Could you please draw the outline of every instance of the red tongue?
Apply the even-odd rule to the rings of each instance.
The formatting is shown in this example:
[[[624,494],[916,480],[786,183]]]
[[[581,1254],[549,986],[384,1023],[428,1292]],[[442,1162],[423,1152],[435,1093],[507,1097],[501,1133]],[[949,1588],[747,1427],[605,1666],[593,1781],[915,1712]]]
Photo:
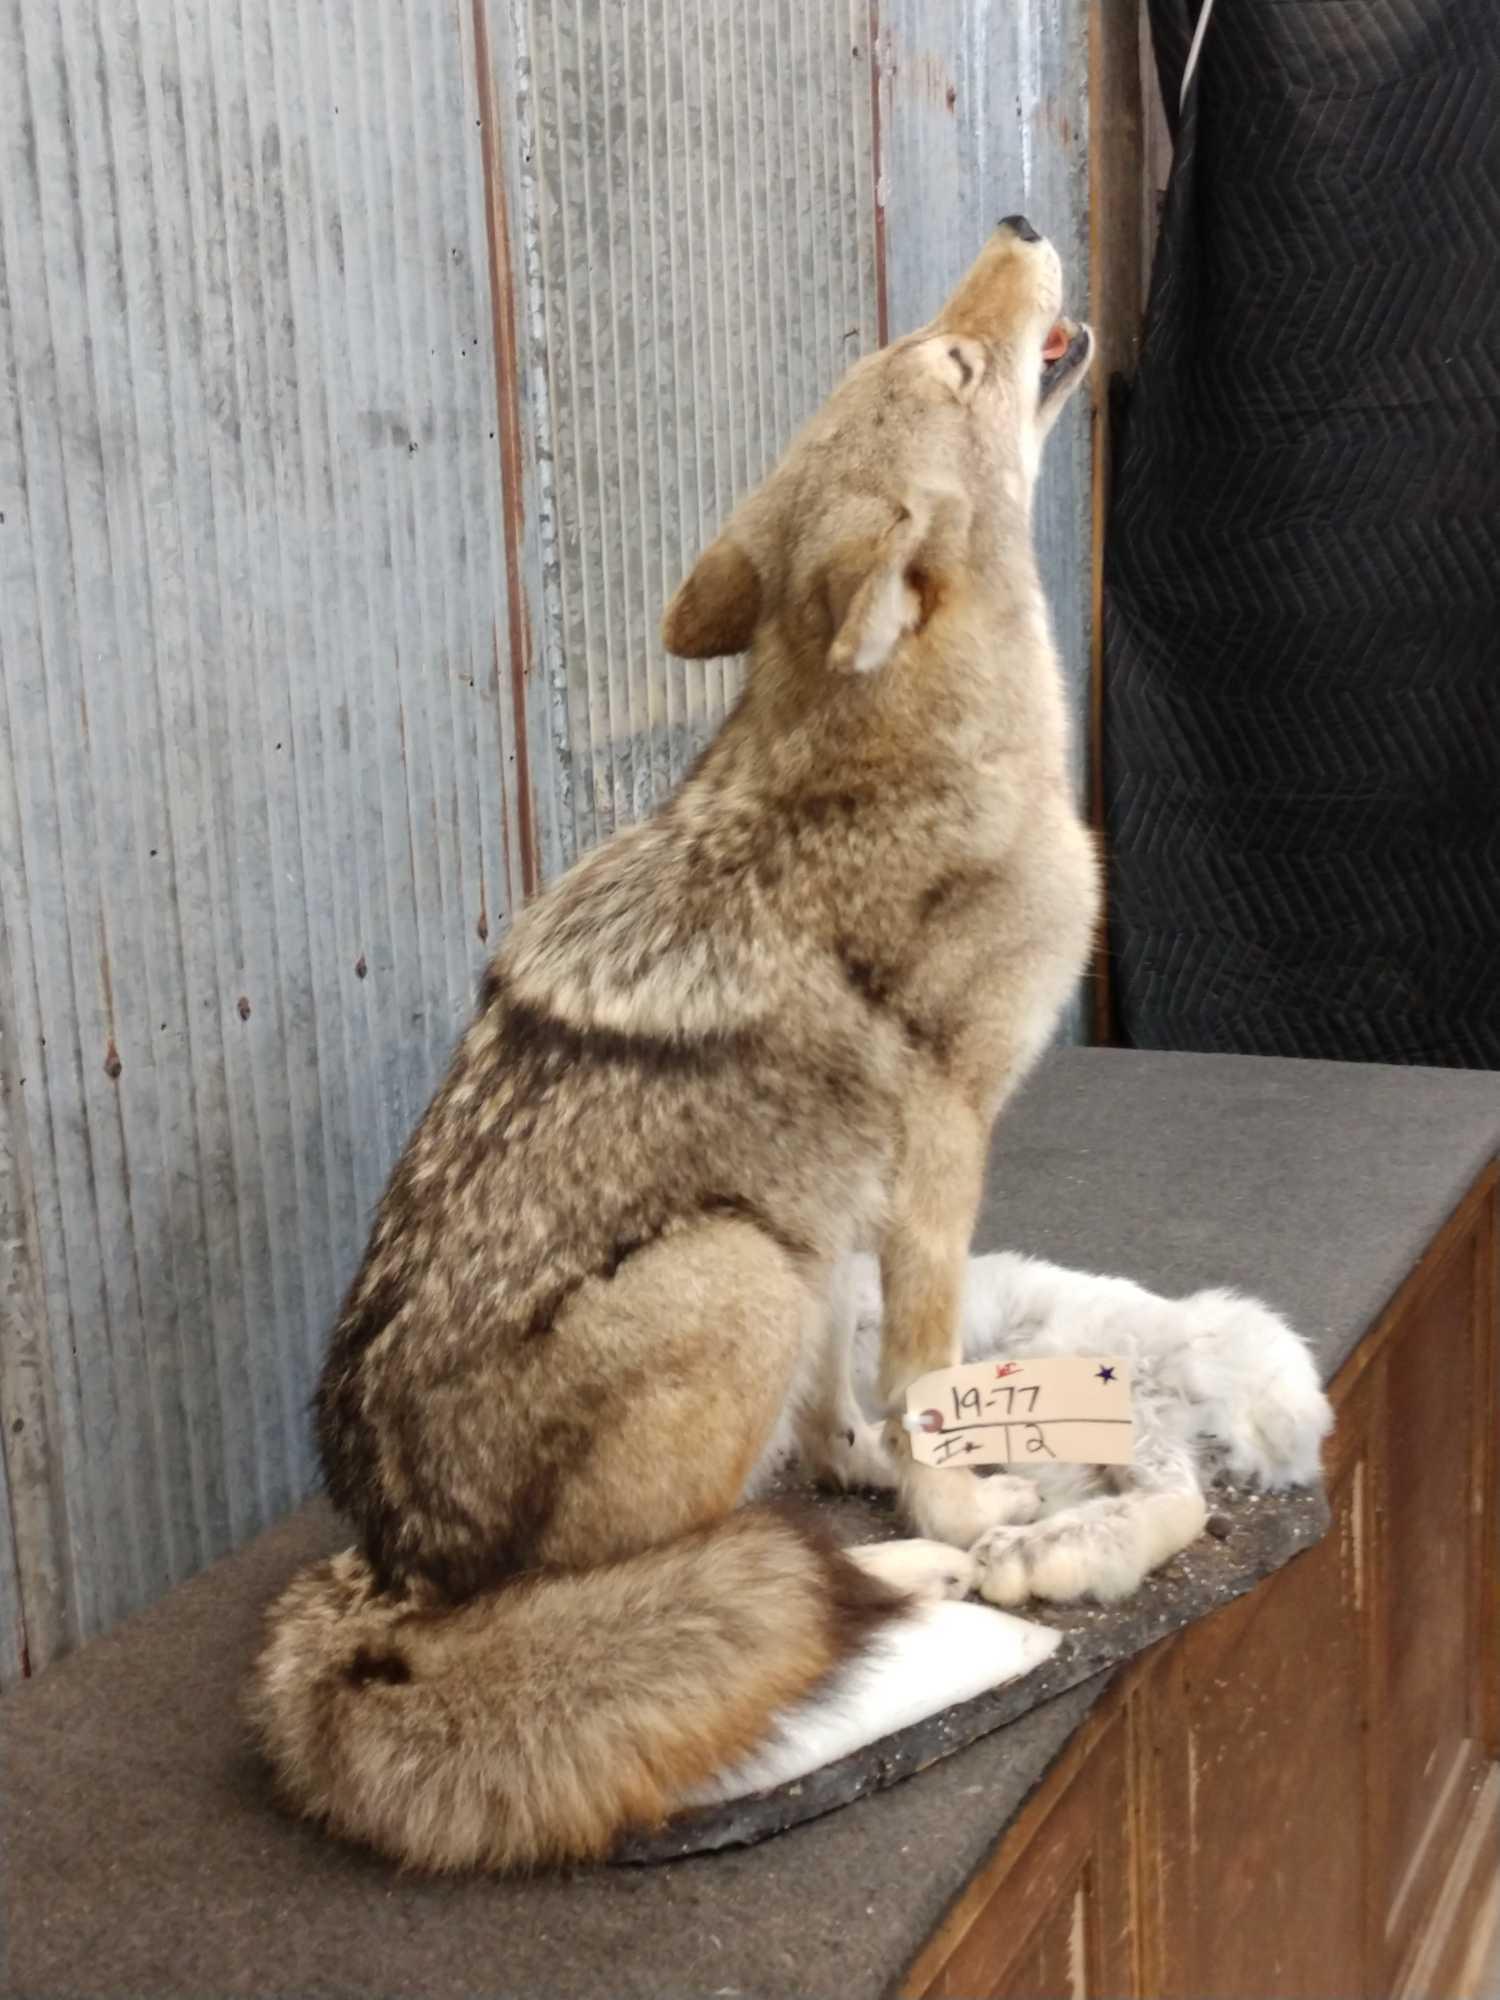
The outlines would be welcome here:
[[[1042,352],[1043,361],[1050,362],[1060,359],[1066,353],[1070,343],[1070,338],[1065,322],[1057,321],[1048,333]]]

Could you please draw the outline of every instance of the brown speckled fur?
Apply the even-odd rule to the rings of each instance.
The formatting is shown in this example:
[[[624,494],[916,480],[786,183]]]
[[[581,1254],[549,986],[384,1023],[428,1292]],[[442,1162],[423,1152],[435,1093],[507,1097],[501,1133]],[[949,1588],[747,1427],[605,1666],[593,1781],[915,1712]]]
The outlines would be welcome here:
[[[1043,400],[1041,347],[1062,295],[1054,252],[1002,226],[934,325],[859,363],[702,557],[665,614],[667,646],[689,657],[750,651],[745,694],[676,797],[652,819],[594,850],[522,914],[488,971],[478,1012],[393,1175],[332,1341],[316,1404],[327,1481],[361,1546],[299,1576],[271,1613],[251,1708],[286,1795],[301,1810],[414,1866],[511,1866],[595,1854],[756,1743],[775,1709],[813,1688],[905,1600],[786,1515],[739,1505],[791,1402],[808,1395],[833,1264],[861,1239],[879,1243],[886,1300],[883,1393],[955,1358],[959,1290],[991,1119],[1045,1041],[1087,952],[1097,900],[1091,844],[1071,805],[1063,702],[1031,545],[1030,496],[1043,434],[1088,361],[1082,336]],[[905,1475],[907,1507],[944,1539],[971,1540],[981,1527],[970,1474]]]

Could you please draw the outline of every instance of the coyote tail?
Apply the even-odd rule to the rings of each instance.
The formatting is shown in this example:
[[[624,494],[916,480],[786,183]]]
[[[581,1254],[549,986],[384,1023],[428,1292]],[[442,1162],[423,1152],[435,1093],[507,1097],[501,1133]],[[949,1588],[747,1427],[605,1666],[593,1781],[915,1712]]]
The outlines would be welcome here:
[[[750,1507],[694,1534],[596,1570],[529,1574],[455,1606],[380,1588],[369,1562],[353,1549],[302,1570],[271,1609],[247,1699],[252,1721],[289,1804],[332,1830],[419,1870],[510,1869],[604,1856],[626,1829],[658,1825],[687,1793],[756,1748],[776,1712],[817,1688],[910,1602],[789,1513]]]

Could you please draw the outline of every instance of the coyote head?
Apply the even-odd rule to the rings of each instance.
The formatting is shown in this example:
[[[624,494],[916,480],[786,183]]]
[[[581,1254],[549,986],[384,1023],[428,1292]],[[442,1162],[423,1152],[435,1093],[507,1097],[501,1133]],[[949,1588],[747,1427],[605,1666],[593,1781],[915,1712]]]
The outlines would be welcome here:
[[[794,669],[868,675],[897,662],[904,644],[950,610],[973,610],[1017,587],[1016,556],[1031,576],[1030,501],[1043,439],[1086,372],[1093,345],[1090,329],[1061,315],[1062,279],[1057,252],[1021,216],[1003,220],[942,310],[929,324],[855,364],[760,486],[742,502],[676,593],[664,617],[667,650],[686,658],[768,652]]]

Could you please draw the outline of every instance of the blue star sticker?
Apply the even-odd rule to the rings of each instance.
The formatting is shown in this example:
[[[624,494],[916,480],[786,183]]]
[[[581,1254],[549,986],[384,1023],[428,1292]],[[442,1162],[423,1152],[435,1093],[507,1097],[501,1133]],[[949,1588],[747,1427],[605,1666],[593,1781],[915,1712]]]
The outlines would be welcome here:
[[[1106,1383],[1113,1382],[1115,1378],[1115,1368],[1108,1365],[1101,1365],[1096,1371],[1096,1378]]]

